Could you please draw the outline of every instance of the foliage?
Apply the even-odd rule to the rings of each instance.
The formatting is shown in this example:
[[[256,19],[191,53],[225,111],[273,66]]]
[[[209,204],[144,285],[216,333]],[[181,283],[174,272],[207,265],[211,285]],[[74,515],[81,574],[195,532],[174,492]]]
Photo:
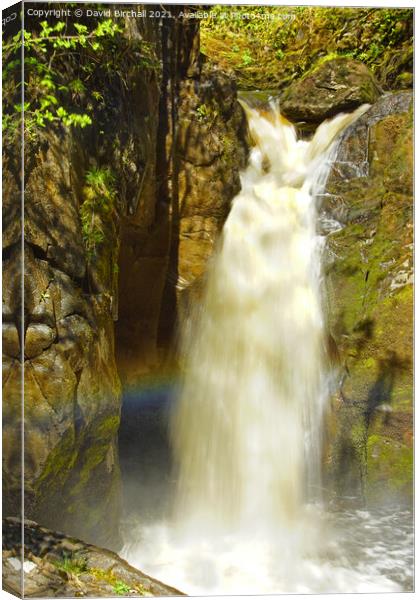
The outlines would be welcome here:
[[[80,557],[69,554],[64,553],[62,559],[53,563],[56,568],[58,569],[74,575],[79,575],[86,572],[88,570],[86,557]]]
[[[284,87],[288,82],[305,73],[318,59],[330,54],[350,56],[366,63],[380,77],[382,68],[390,52],[412,47],[413,25],[413,9],[402,9],[327,7],[211,6],[212,15],[201,21],[201,49],[210,62],[215,62],[225,69],[234,69],[241,87],[245,89]]]
[[[80,207],[80,214],[82,225],[82,232],[88,259],[89,261],[94,255],[98,245],[104,242],[103,219],[112,214],[115,208],[115,201],[116,193],[114,176],[109,168],[91,168],[86,175],[86,184],[83,190],[83,194],[84,200]]]
[[[119,22],[112,19],[96,20],[84,23],[64,20],[54,21],[51,25],[47,20],[30,24],[23,34],[25,81],[25,103],[14,103],[11,110],[7,110],[3,126],[8,130],[15,128],[24,111],[26,133],[32,138],[36,131],[54,122],[70,127],[84,128],[92,124],[96,110],[104,105],[103,91],[94,89],[95,76],[101,73],[104,80],[110,79],[117,73],[125,82],[130,59],[137,67],[155,68],[155,60],[151,46],[145,42],[133,42],[125,37],[123,29]],[[11,81],[11,74],[20,62],[18,55],[22,45],[22,33],[18,32],[11,40],[3,41],[3,55],[4,59],[3,82]],[[16,75],[13,83],[21,89],[21,82],[16,80]],[[132,49],[132,54],[126,51]]]
[[[119,595],[123,596],[129,593],[131,589],[127,584],[120,580],[117,580],[113,587],[114,592]]]
[[[138,594],[146,596],[147,592],[143,586],[139,584],[135,585],[133,588],[122,580],[117,578],[111,570],[107,570],[88,567],[88,561],[86,557],[76,556],[69,554],[64,554],[61,560],[53,562],[53,564],[56,568],[73,576],[88,575],[99,581],[104,582],[111,586],[115,595],[125,596],[129,594],[132,590]]]
[[[196,115],[199,121],[204,122],[208,122],[212,121],[217,118],[219,114],[217,106],[211,106],[207,104],[200,104],[196,109]]]
[[[121,596],[128,595],[132,591],[139,595],[145,596],[150,595],[143,585],[137,583],[131,586],[125,582],[117,578],[117,576],[110,569],[106,570],[93,568],[88,571],[93,577],[99,581],[105,582],[112,586],[114,593]]]

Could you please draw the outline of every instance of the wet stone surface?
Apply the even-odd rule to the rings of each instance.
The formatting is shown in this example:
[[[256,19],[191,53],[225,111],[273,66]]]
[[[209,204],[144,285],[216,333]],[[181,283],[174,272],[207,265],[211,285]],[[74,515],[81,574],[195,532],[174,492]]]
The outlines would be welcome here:
[[[3,522],[3,582],[5,590],[16,595],[21,595],[23,571],[24,591],[26,597],[58,597],[163,596],[184,595],[177,590],[149,577],[131,566],[113,552],[88,544],[75,538],[68,537],[64,534],[46,529],[31,521],[24,521],[24,554],[22,566],[22,546],[21,542],[22,524],[17,518],[5,518]]]

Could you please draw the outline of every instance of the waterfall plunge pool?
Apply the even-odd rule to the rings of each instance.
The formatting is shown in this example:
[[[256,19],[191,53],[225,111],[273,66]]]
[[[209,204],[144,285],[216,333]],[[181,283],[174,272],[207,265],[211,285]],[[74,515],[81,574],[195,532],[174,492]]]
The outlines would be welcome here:
[[[228,535],[217,541],[201,539],[192,531],[190,537],[180,538],[171,517],[172,496],[174,492],[170,447],[168,436],[168,418],[170,407],[179,391],[179,386],[165,382],[140,390],[134,390],[124,397],[120,438],[120,457],[123,482],[124,511],[121,526],[124,543],[122,555],[129,563],[152,576],[191,595],[287,593],[393,592],[413,590],[413,557],[414,534],[412,510],[405,506],[391,505],[368,510],[355,506],[353,499],[340,499],[340,507],[330,501],[322,512],[314,506],[312,513],[318,511],[318,519],[323,520],[324,532],[329,531],[329,548],[323,556],[313,560],[309,557],[290,566],[290,550],[279,534],[272,541],[257,538],[254,531],[235,539]]]

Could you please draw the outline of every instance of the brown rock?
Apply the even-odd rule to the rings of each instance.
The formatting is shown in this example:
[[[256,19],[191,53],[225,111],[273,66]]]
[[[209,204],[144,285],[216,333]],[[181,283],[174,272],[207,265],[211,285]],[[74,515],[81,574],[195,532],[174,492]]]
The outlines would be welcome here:
[[[367,66],[358,61],[347,58],[336,58],[324,62],[319,66],[288,87],[281,97],[280,105],[282,113],[292,121],[302,121],[318,123],[341,112],[350,111],[365,103],[371,104],[377,100],[381,92],[379,86]]]
[[[28,358],[33,358],[38,355],[51,346],[56,336],[56,332],[50,327],[44,324],[30,324],[26,330],[25,341],[25,356]]]

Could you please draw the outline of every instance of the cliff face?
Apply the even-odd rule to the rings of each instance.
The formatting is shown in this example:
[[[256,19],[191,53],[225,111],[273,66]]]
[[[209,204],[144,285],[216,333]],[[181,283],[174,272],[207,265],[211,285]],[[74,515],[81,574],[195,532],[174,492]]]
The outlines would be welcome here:
[[[242,114],[234,107],[235,87],[215,73],[214,88],[208,86],[199,61],[197,24],[177,17],[160,27],[157,19],[127,19],[121,36],[114,42],[116,55],[122,57],[113,70],[97,67],[90,82],[94,97],[80,95],[83,105],[95,104],[94,123],[83,129],[52,122],[26,132],[25,173],[25,283],[24,295],[25,473],[25,515],[44,524],[105,545],[118,546],[120,484],[117,445],[121,392],[120,373],[124,381],[135,380],[134,363],[140,372],[156,366],[158,337],[169,341],[178,315],[176,288],[186,269],[185,247],[194,239],[196,275],[201,272],[231,199],[239,187],[238,172],[246,151],[232,139],[242,139]],[[4,291],[5,308],[4,341],[6,376],[3,393],[5,410],[4,447],[6,515],[19,514],[19,467],[20,361],[20,324],[19,141],[7,147],[5,166],[6,195],[4,249],[6,257]],[[199,135],[203,155],[189,156],[184,142],[189,135]],[[204,192],[218,195],[218,208],[202,209]],[[224,85],[230,95],[230,104],[221,106],[220,90]],[[76,77],[77,65],[66,65],[69,81]],[[117,368],[114,331],[115,321],[117,334]],[[211,106],[212,127],[205,112]]]
[[[245,165],[247,151],[245,141],[246,126],[244,114],[236,100],[236,87],[234,82],[221,72],[201,64],[199,55],[195,52],[192,62],[184,72],[174,63],[168,79],[166,95],[161,99],[161,111],[167,114],[166,124],[158,130],[156,167],[157,189],[152,193],[146,189],[144,194],[145,202],[152,202],[155,212],[152,218],[140,209],[134,217],[125,217],[122,222],[120,272],[120,294],[119,315],[116,327],[118,362],[121,375],[126,385],[134,385],[140,376],[152,372],[164,361],[171,368],[177,323],[190,296],[195,295],[220,230],[228,213],[231,200],[240,189],[239,172]]]
[[[413,322],[413,213],[412,96],[409,91],[382,96],[344,135],[327,186],[324,207],[326,214],[341,223],[341,229],[328,236],[327,280],[330,327],[338,351],[339,373],[339,391],[335,399],[330,432],[331,442],[328,475],[334,482],[339,495],[361,495],[370,503],[386,499],[408,500],[412,495],[413,360],[412,336]]]

